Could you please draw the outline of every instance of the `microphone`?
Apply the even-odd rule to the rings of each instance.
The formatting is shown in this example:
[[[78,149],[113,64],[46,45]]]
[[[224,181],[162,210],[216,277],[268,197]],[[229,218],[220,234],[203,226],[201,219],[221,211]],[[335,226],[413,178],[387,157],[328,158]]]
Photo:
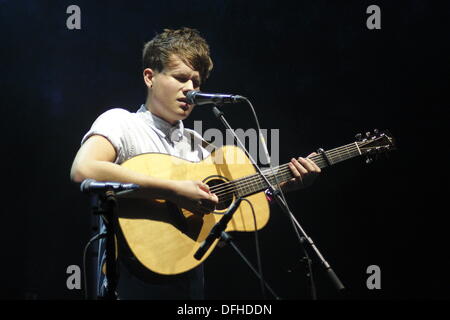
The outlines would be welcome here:
[[[102,193],[109,190],[112,190],[116,192],[123,191],[139,189],[140,187],[139,185],[130,183],[108,182],[99,182],[95,180],[91,179],[85,179],[81,184],[80,191],[84,193]]]
[[[217,94],[200,92],[200,91],[191,90],[187,92],[186,97],[188,104],[198,105],[211,104],[220,104],[237,103],[245,100],[246,98],[242,96],[237,95],[225,94]]]
[[[202,243],[199,248],[194,255],[194,259],[200,260],[208,250],[216,239],[220,237],[223,231],[225,230],[228,223],[231,219],[234,213],[238,208],[242,198],[239,197],[230,207],[226,213],[222,217],[214,226],[207,237]]]

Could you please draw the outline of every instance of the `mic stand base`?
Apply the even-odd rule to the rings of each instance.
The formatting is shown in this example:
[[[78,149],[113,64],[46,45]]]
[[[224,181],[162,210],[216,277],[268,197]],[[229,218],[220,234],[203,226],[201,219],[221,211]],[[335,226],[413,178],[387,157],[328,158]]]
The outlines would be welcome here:
[[[303,245],[304,242],[308,243],[310,247],[316,254],[324,268],[328,277],[338,291],[341,291],[345,289],[345,287],[335,273],[329,264],[324,258],[321,254],[311,238],[307,236],[305,232],[300,225],[282,198],[279,191],[275,189],[274,195],[277,202],[282,210],[290,217],[293,224],[294,224],[294,228],[297,227],[296,230],[300,231],[302,234],[300,243]],[[316,297],[315,289],[311,292],[312,297]],[[306,250],[303,246],[305,257],[308,257]],[[312,266],[309,263],[308,266]],[[312,277],[309,279],[312,280]]]
[[[221,240],[228,244],[232,245],[231,246],[238,254],[255,274],[259,279],[259,280],[263,280],[261,276],[258,272],[244,255],[235,244],[232,239],[232,238],[227,232],[223,231],[221,234]],[[281,299],[272,289],[264,279],[264,283],[265,287],[270,291],[275,298],[277,300],[281,300]]]

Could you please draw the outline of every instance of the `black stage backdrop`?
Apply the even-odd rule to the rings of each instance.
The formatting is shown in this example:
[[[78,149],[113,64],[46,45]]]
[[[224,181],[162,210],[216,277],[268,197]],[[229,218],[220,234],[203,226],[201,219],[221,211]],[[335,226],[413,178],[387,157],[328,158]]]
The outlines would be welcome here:
[[[69,179],[70,166],[84,134],[98,115],[113,106],[135,111],[146,97],[141,73],[141,52],[143,44],[164,28],[196,27],[210,44],[215,67],[209,80],[201,89],[207,92],[226,92],[244,95],[253,102],[263,128],[280,129],[280,162],[287,162],[291,157],[306,155],[320,147],[327,149],[352,142],[356,133],[375,129],[389,129],[398,142],[398,149],[387,158],[366,166],[363,159],[351,160],[324,171],[312,188],[288,195],[288,200],[296,216],[348,289],[346,296],[338,294],[328,280],[312,251],[318,296],[322,299],[382,299],[449,298],[449,260],[447,252],[447,139],[444,109],[448,107],[449,54],[448,21],[449,5],[429,1],[218,1],[1,1],[0,5],[1,59],[2,189],[1,272],[0,297],[6,299],[82,299],[84,290],[69,290],[66,285],[68,265],[82,265],[82,250],[92,233],[88,200]],[[309,299],[304,267],[298,264],[302,254],[288,218],[274,205],[269,224],[259,232],[264,275],[275,291],[284,299]],[[207,299],[260,299],[259,281],[230,247],[214,250],[206,263]],[[242,104],[223,108],[234,128],[248,129],[255,126],[249,107]],[[201,120],[204,128],[223,128],[208,107],[198,107],[185,125],[192,128],[194,120]],[[236,242],[251,260],[256,262],[253,234],[235,234]],[[367,7],[374,4],[381,8],[381,30],[371,30],[366,27]],[[81,8],[81,30],[68,30],[66,8],[74,4]],[[366,285],[370,264],[381,268],[381,290],[369,290]]]

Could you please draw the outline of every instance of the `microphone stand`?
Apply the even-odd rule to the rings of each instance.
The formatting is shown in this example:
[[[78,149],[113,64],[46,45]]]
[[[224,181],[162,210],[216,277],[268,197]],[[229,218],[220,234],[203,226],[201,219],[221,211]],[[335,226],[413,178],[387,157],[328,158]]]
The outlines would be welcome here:
[[[260,281],[262,280],[263,281],[265,286],[271,293],[275,298],[277,300],[281,300],[281,299],[273,290],[269,285],[262,277],[251,263],[239,249],[235,244],[232,237],[226,232],[224,230],[221,234],[221,240],[228,244],[230,244],[232,247],[255,274],[259,279]]]
[[[223,112],[219,110],[217,106],[222,106],[217,104],[212,108],[215,115],[233,135],[236,140],[242,149],[253,163],[255,168],[267,184],[270,191],[283,211],[290,217],[293,224],[297,227],[301,234],[300,243],[307,242],[316,254],[324,267],[329,278],[334,285],[339,290],[346,289],[327,261],[323,257],[311,238],[307,235],[295,217],[282,197],[280,191],[275,189],[256,163],[225,118]],[[311,293],[313,299],[316,299],[315,288]],[[306,256],[309,267],[311,264],[308,257]],[[308,274],[311,281],[312,281],[312,274]],[[298,236],[299,235],[297,229],[295,229]],[[306,250],[303,247],[303,249],[306,254]]]
[[[97,204],[93,209],[93,214],[103,216],[106,229],[106,241],[105,252],[107,288],[106,295],[101,299],[108,300],[117,300],[117,296],[116,292],[118,280],[117,264],[115,255],[116,251],[115,233],[116,227],[116,215],[115,215],[117,204],[116,194],[112,188],[110,188],[103,193],[98,195],[94,195],[94,200]]]
[[[220,239],[226,243],[229,243],[247,264],[260,280],[264,282],[265,287],[269,289],[269,290],[274,296],[277,300],[281,300],[280,299],[268,284],[264,280],[261,275],[256,270],[249,261],[237,247],[232,240],[232,237],[225,232],[225,230],[230,220],[232,219],[233,215],[242,201],[242,197],[238,197],[233,203],[228,210],[214,226],[205,240],[194,255],[194,259],[200,260],[208,250],[216,239],[220,237]]]

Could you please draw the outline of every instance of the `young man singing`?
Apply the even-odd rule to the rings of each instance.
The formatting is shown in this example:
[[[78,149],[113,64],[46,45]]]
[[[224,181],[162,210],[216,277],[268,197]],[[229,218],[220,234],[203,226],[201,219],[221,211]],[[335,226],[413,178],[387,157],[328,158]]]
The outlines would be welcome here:
[[[168,154],[191,161],[199,162],[210,154],[200,143],[192,144],[192,135],[198,138],[193,141],[201,141],[201,137],[195,131],[184,128],[182,121],[189,116],[194,106],[187,103],[186,93],[191,90],[200,90],[201,85],[208,77],[213,66],[208,45],[196,30],[188,28],[176,30],[165,30],[143,46],[143,79],[148,91],[145,103],[134,113],[121,109],[112,109],[99,116],[84,137],[71,169],[71,179],[77,183],[89,178],[101,181],[113,181],[137,184],[141,186],[138,196],[143,198],[165,199],[196,214],[207,214],[206,208],[213,208],[218,202],[218,197],[202,181],[183,181],[162,179],[138,173],[119,165],[126,160],[139,154],[152,152]],[[117,290],[119,299],[203,299],[203,269],[202,265],[180,276],[155,282],[142,278],[128,268],[119,256],[120,277]],[[290,167],[294,178],[282,187],[286,190],[293,190],[309,185],[320,170],[309,158],[291,159]],[[104,293],[106,282],[100,267],[98,292],[100,296]]]

